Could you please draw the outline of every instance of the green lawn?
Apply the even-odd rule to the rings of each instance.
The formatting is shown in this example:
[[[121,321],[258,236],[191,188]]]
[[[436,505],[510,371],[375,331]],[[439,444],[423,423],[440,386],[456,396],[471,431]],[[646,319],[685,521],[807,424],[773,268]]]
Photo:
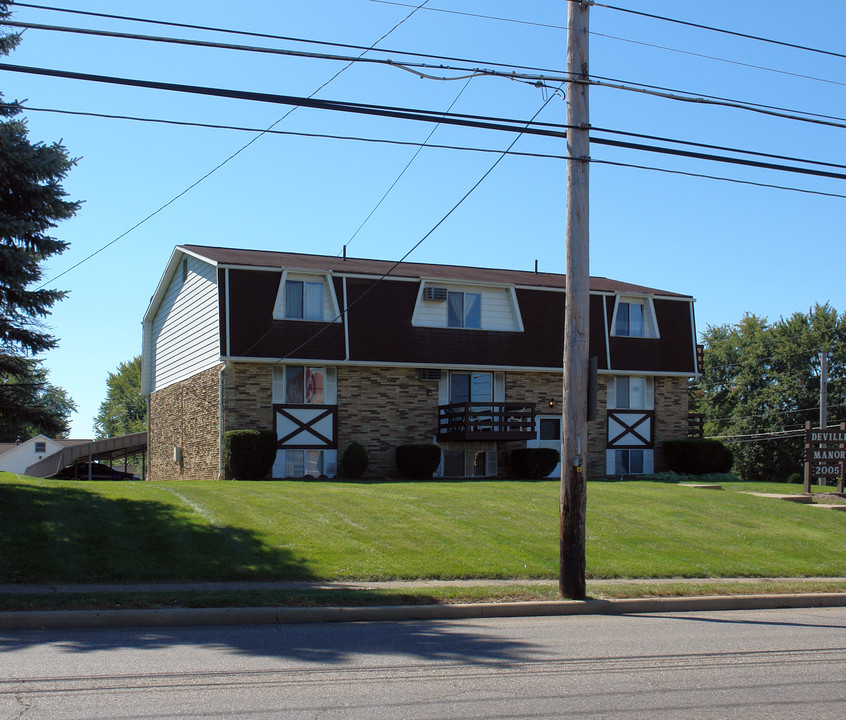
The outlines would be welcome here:
[[[153,483],[48,481],[0,473],[0,582],[335,579],[454,578],[555,578],[558,573],[558,482],[438,482],[416,483],[273,482],[179,482]],[[846,576],[846,561],[840,551],[846,514],[742,494],[729,485],[725,491],[698,490],[666,482],[596,482],[588,483],[587,566],[589,579],[623,577]],[[781,488],[759,484],[758,491],[783,492]]]

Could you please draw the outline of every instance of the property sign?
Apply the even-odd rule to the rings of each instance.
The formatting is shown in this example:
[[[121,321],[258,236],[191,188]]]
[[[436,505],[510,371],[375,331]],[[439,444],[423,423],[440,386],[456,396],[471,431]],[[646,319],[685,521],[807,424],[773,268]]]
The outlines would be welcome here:
[[[846,473],[846,425],[841,425],[840,429],[821,428],[813,429],[810,423],[806,423],[805,442],[805,492],[810,492],[810,479],[814,478],[820,481],[837,478],[842,482]]]

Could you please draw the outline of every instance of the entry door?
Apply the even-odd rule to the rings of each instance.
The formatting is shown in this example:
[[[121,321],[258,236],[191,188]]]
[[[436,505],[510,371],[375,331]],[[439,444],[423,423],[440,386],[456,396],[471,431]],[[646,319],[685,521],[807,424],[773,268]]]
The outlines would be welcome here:
[[[527,441],[527,447],[546,447],[554,449],[560,453],[561,449],[561,435],[562,419],[561,415],[545,416],[538,415],[536,419],[536,439],[532,441]],[[548,477],[560,477],[560,462],[559,462]]]

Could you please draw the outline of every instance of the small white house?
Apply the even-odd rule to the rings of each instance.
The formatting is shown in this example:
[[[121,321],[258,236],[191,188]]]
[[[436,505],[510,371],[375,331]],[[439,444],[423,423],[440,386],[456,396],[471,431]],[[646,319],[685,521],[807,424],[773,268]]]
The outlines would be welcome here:
[[[0,454],[0,470],[13,473],[25,474],[27,468],[45,458],[60,451],[67,446],[90,442],[90,440],[55,440],[40,434],[19,444],[13,445]]]

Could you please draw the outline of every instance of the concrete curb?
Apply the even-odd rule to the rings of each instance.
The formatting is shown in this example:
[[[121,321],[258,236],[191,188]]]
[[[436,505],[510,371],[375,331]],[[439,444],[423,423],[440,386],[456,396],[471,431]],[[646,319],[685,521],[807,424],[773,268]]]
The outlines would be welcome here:
[[[148,627],[336,622],[367,622],[580,615],[593,614],[630,614],[789,608],[846,607],[846,593],[810,593],[804,594],[718,596],[571,601],[546,601],[507,603],[476,603],[444,605],[349,607],[312,607],[200,608],[0,612],[0,629],[12,630],[29,629]]]

